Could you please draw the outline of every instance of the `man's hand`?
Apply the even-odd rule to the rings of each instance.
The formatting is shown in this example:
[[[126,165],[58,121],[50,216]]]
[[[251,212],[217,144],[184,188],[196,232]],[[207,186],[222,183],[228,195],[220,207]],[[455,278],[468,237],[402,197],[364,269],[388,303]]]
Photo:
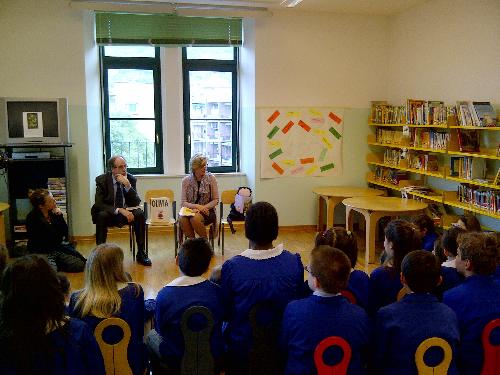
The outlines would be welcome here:
[[[115,177],[116,181],[123,185],[126,189],[130,189],[131,185],[129,181],[126,176],[125,176],[121,174],[117,174],[113,177]]]
[[[132,212],[127,210],[128,209],[123,208],[119,208],[118,211],[118,213],[126,217],[128,222],[129,223],[133,222],[134,218],[134,216]]]

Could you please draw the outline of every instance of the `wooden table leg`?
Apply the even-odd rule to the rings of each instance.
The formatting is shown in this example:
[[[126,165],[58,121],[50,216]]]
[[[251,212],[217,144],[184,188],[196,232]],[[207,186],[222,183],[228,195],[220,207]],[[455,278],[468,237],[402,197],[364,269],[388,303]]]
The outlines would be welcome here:
[[[345,199],[345,197],[329,197],[327,200],[327,229],[332,228],[334,224],[334,213],[335,207]]]
[[[327,205],[327,198],[323,197],[325,196],[318,195],[318,217],[317,228],[317,232],[323,231],[323,217],[324,213],[323,204],[323,199]]]

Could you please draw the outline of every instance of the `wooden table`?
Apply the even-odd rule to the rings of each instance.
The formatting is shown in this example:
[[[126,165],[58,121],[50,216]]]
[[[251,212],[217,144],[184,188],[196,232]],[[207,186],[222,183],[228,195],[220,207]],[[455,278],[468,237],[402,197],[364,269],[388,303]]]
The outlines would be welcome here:
[[[396,197],[365,197],[344,198],[343,202],[346,207],[346,229],[352,231],[353,229],[353,211],[357,211],[365,217],[366,223],[366,239],[365,262],[365,269],[366,271],[369,263],[375,263],[375,241],[377,224],[380,218],[387,216],[412,215],[427,208],[427,204],[417,201],[408,199],[404,199]]]
[[[10,208],[9,204],[0,202],[0,244],[5,245],[6,245],[5,225],[5,219],[4,212]]]
[[[327,228],[331,228],[334,223],[334,208],[346,198],[355,197],[363,197],[367,196],[372,197],[384,195],[385,191],[370,188],[347,186],[325,186],[323,187],[317,187],[313,189],[313,192],[318,195],[318,218],[317,231],[321,231],[323,227],[323,209],[322,200],[325,200],[327,211]]]

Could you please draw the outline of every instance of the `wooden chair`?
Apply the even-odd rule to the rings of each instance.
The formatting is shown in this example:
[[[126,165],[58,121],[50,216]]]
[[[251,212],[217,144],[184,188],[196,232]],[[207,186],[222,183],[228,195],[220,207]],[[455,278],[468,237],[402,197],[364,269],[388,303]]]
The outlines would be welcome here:
[[[314,361],[315,365],[318,375],[342,375],[347,374],[348,367],[352,356],[352,351],[350,346],[348,342],[344,339],[340,337],[336,336],[331,336],[322,340],[317,346],[314,352]],[[338,364],[334,365],[329,365],[325,363],[323,356],[325,351],[332,346],[336,346],[340,347],[343,351],[343,355],[342,359]]]
[[[220,213],[218,234],[218,244],[221,248],[222,255],[224,255],[224,240],[225,232],[224,230],[226,225],[228,225],[227,217],[224,217],[224,211],[223,209],[224,205],[231,205],[235,200],[235,195],[237,194],[237,190],[225,190],[221,192],[220,207]],[[233,226],[238,227],[244,226],[244,221],[233,221],[232,224]]]
[[[185,311],[182,316],[181,329],[184,339],[184,352],[181,363],[181,375],[209,375],[215,373],[215,366],[213,357],[211,352],[210,339],[214,324],[212,314],[208,308],[201,306],[192,306]],[[188,324],[190,319],[196,314],[202,314],[206,321],[206,325],[203,329],[196,331],[191,329]]]
[[[131,331],[129,325],[123,320],[119,318],[108,318],[101,321],[95,328],[94,333],[97,342],[99,346],[104,360],[106,375],[113,375],[117,374],[124,375],[132,375],[132,371],[128,363],[127,352],[129,342],[131,335]],[[123,337],[117,344],[108,344],[103,339],[103,333],[104,329],[111,326],[117,326],[121,328],[123,332]]]
[[[178,244],[177,234],[176,215],[176,202],[174,199],[174,192],[170,189],[157,189],[153,190],[147,190],[145,194],[145,198],[144,209],[146,221],[145,235],[146,249],[146,254],[148,254],[149,242],[149,226],[160,227],[172,227],[174,232],[174,248],[175,256],[177,256]],[[160,198],[165,197],[169,198],[172,206],[172,216],[169,222],[155,222],[148,218],[148,209],[150,202],[150,198]]]
[[[419,375],[446,375],[451,362],[452,356],[452,351],[450,346],[447,341],[441,338],[437,337],[433,337],[425,340],[418,346],[415,355],[415,361],[418,372]],[[442,362],[435,366],[427,366],[424,361],[424,356],[426,351],[430,348],[435,346],[439,347],[444,351],[444,356]]]
[[[213,250],[214,248],[214,240],[216,232],[216,228],[215,223],[210,223],[212,224],[205,225],[205,228],[208,233],[209,239],[209,241],[212,247]],[[176,227],[177,225],[178,242],[178,246],[181,246],[184,240],[184,234],[181,226],[179,220],[177,220]],[[177,254],[177,248],[176,250],[176,256]]]
[[[483,367],[480,375],[500,375],[500,345],[492,345],[490,339],[490,335],[492,331],[496,328],[500,327],[500,319],[494,319],[485,326],[482,333],[482,343],[484,352],[484,356]]]

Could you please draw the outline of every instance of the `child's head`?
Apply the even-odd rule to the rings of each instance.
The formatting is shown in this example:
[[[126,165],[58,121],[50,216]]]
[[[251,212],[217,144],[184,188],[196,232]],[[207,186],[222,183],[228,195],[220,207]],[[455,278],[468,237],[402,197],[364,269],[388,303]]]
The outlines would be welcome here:
[[[89,256],[85,266],[85,288],[96,292],[104,290],[116,290],[116,284],[121,282],[125,283],[129,281],[124,271],[123,265],[124,255],[123,251],[117,244],[111,243],[104,243],[99,245],[93,250]]]
[[[433,254],[435,255],[439,262],[441,264],[447,261],[448,259],[444,252],[444,250],[442,244],[442,240],[441,238],[437,238],[434,243]]]
[[[315,246],[327,245],[341,250],[347,255],[350,261],[353,268],[355,267],[357,261],[358,251],[357,240],[353,233],[341,227],[334,227],[327,230],[318,233],[315,240]]]
[[[457,271],[466,276],[474,274],[487,276],[494,273],[496,268],[496,261],[497,253],[496,244],[484,234],[479,232],[467,232],[459,235],[457,240],[458,244],[458,248],[456,262]]]
[[[392,268],[399,273],[402,260],[406,254],[412,251],[421,249],[421,238],[414,225],[406,221],[398,219],[389,222],[385,229],[385,237],[384,246],[387,256],[387,262],[390,262]]]
[[[200,276],[207,271],[213,254],[212,249],[206,238],[200,237],[200,238],[187,239],[181,246],[179,250],[177,259],[180,270],[184,275],[192,277]]]
[[[436,257],[430,252],[422,250],[417,250],[409,253],[404,257],[401,264],[402,282],[407,285],[410,290],[416,293],[431,293],[441,280],[440,271],[440,266]]]
[[[258,245],[267,245],[272,243],[278,236],[278,215],[276,210],[269,202],[258,202],[251,205],[246,214],[245,223],[245,232],[246,238]]]
[[[61,289],[66,301],[68,300],[70,292],[70,288],[71,288],[70,282],[68,278],[64,273],[60,272],[59,271],[56,275],[58,279]]]
[[[422,234],[423,235],[429,234],[435,232],[435,228],[434,221],[426,214],[419,214],[414,218],[413,222],[418,228]]]
[[[456,226],[460,227],[465,230],[471,232],[480,232],[482,231],[480,223],[478,219],[474,216],[469,214],[465,214],[460,216],[456,224]]]
[[[320,289],[327,293],[335,294],[346,288],[351,270],[351,265],[347,255],[340,250],[329,246],[322,245],[314,248],[311,253],[311,257],[310,261],[308,283],[311,289]],[[316,284],[313,280],[316,279]]]
[[[441,244],[444,252],[446,256],[456,257],[458,244],[457,243],[457,238],[460,233],[464,233],[467,231],[459,227],[452,226],[451,228],[444,232],[441,240]]]

